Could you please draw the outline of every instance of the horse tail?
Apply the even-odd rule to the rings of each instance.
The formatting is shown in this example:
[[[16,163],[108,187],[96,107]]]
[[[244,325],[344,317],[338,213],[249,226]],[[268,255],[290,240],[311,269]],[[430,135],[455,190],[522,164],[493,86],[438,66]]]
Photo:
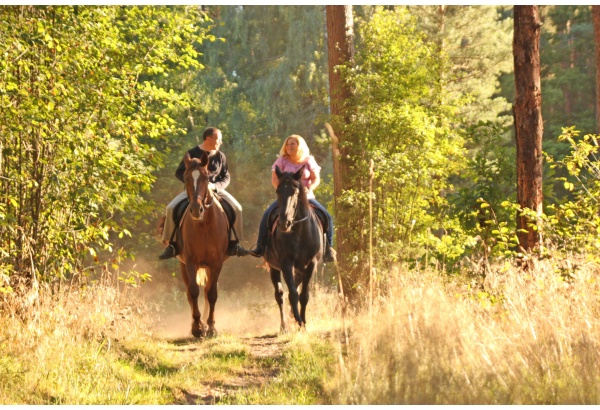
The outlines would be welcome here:
[[[196,276],[196,282],[199,286],[203,287],[206,286],[207,280],[207,268],[201,267],[197,269]]]

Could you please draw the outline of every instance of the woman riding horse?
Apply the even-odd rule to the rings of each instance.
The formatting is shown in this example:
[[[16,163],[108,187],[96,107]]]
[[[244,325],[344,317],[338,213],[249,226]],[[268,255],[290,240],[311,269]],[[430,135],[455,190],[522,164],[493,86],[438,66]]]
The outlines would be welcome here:
[[[315,197],[314,191],[320,183],[320,167],[310,152],[305,140],[300,135],[290,135],[284,142],[280,150],[280,154],[272,167],[272,185],[277,188],[279,181],[275,170],[277,166],[283,172],[289,172],[294,173],[302,169],[301,178],[302,184],[306,190],[307,198],[311,205],[319,209],[327,217],[327,222],[324,228],[327,240],[327,244],[323,258],[324,262],[336,262],[336,253],[332,246],[333,234],[333,225],[332,218],[327,209],[318,202]],[[257,243],[249,252],[254,256],[259,257],[263,256],[267,238],[267,230],[268,216],[278,204],[276,200],[267,209],[263,215],[260,224]]]

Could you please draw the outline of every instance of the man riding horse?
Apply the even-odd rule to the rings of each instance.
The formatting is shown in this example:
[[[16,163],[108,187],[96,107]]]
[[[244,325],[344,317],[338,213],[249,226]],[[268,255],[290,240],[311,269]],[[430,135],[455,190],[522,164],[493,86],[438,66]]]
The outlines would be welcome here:
[[[230,182],[230,175],[228,169],[226,157],[219,149],[222,144],[222,132],[216,127],[207,127],[203,133],[203,142],[187,151],[191,158],[201,158],[204,152],[209,155],[208,169],[209,173],[209,188],[216,192],[219,198],[227,203],[235,213],[235,224],[230,224],[228,256],[246,256],[249,252],[238,243],[242,237],[242,208],[235,198],[225,190]],[[174,211],[178,204],[188,198],[185,189],[166,206],[166,217],[164,225],[162,240],[169,244],[159,258],[164,260],[177,256],[179,250],[176,242],[178,226],[174,220]],[[181,181],[184,181],[183,177],[186,166],[182,159],[174,175]]]

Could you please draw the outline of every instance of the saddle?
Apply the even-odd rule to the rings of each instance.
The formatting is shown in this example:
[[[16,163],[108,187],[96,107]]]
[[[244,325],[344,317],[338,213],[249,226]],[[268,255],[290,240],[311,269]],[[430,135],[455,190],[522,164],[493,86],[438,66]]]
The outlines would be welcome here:
[[[268,233],[273,233],[277,226],[278,216],[278,206],[275,206],[268,216],[267,221]],[[323,211],[311,204],[310,206],[316,214],[321,225],[322,230],[325,232],[328,226],[328,222],[327,215]]]
[[[175,224],[175,229],[172,235],[176,235],[176,241],[177,247],[181,249],[183,243],[183,239],[181,233],[180,226],[183,218],[189,206],[189,199],[186,197],[178,203],[175,207],[173,211],[173,220]],[[228,229],[231,230],[234,225],[236,219],[236,215],[234,210],[232,206],[226,201],[217,195],[216,196],[224,211],[229,222]]]
[[[189,205],[189,199],[186,197],[176,205],[173,211],[173,220],[176,227],[179,227],[186,211]],[[219,202],[224,210],[226,215],[229,222],[230,227],[234,225],[236,219],[236,215],[234,210],[232,206],[226,201],[221,198],[217,195]]]

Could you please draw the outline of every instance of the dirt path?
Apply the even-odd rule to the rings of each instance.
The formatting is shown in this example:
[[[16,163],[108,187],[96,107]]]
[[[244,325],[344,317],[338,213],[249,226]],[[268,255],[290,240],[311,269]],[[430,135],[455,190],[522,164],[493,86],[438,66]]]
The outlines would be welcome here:
[[[224,397],[235,394],[237,392],[249,387],[253,387],[262,385],[274,379],[280,372],[280,368],[277,364],[282,360],[285,343],[280,340],[276,335],[264,335],[266,336],[247,337],[239,339],[249,347],[249,353],[251,366],[243,368],[234,378],[230,379],[224,384],[220,383],[213,385],[206,385],[198,386],[198,389],[194,391],[181,390],[184,396],[184,400],[186,404],[216,404]],[[183,340],[176,342],[177,350],[194,352],[198,347],[195,341],[188,339],[187,343]],[[260,366],[263,361],[269,361],[269,366]]]

